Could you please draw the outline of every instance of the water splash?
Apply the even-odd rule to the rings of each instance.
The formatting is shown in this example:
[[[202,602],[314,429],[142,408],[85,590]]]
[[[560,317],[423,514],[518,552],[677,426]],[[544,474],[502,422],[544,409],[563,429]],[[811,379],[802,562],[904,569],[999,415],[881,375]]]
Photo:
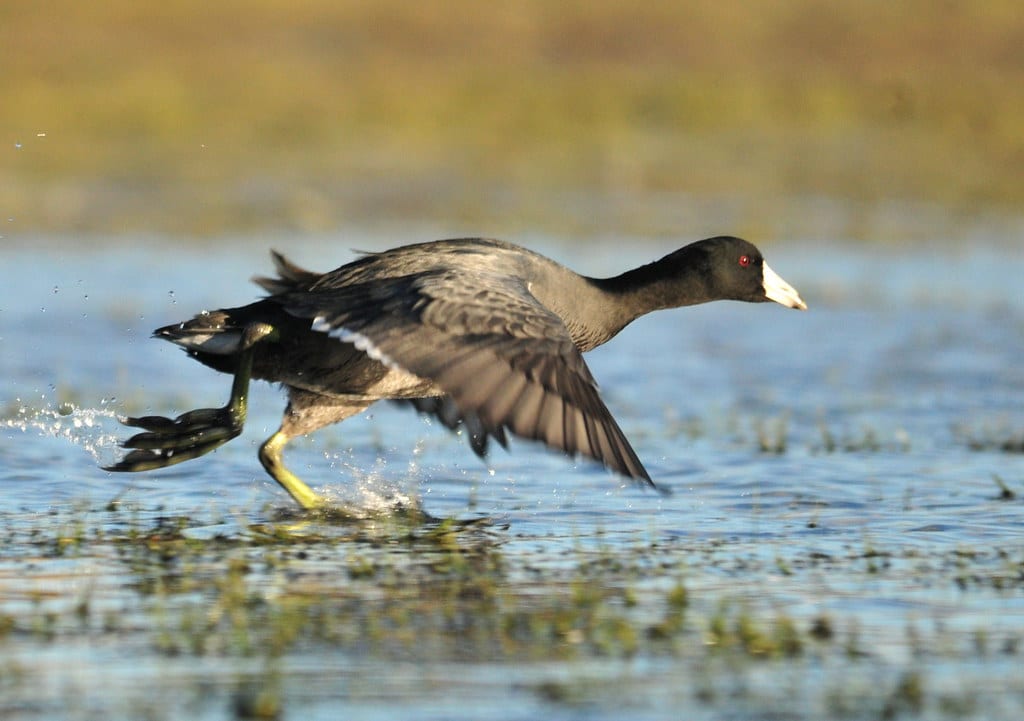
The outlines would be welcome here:
[[[20,405],[11,416],[0,418],[0,428],[20,431],[26,433],[35,433],[40,436],[64,439],[82,448],[91,455],[98,465],[108,465],[113,462],[118,451],[119,436],[105,427],[119,422],[119,415],[111,408],[80,408],[64,403],[54,409],[40,409]]]
[[[389,474],[385,472],[386,460],[379,457],[375,467],[367,470],[352,462],[350,451],[323,454],[332,469],[340,468],[347,477],[344,482],[335,486],[316,489],[331,505],[343,508],[356,517],[371,518],[423,512],[421,500],[415,495],[411,494]]]

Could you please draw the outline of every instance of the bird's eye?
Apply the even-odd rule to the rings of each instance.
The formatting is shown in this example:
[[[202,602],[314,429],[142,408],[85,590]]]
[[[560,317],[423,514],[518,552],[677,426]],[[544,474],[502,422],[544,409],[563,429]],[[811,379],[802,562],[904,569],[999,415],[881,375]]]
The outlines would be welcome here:
[[[738,260],[739,265],[745,268],[751,265],[751,257],[748,255],[741,255]]]

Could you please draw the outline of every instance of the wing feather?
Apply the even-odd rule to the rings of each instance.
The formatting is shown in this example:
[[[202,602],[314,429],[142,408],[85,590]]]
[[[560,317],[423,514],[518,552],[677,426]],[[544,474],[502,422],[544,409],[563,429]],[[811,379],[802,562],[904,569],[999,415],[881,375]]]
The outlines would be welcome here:
[[[276,296],[291,314],[316,320],[312,328],[348,342],[359,342],[368,354],[431,381],[446,394],[438,398],[412,400],[418,410],[436,415],[447,428],[466,427],[474,451],[483,456],[490,436],[505,444],[505,429],[519,436],[540,441],[571,455],[585,455],[628,477],[653,486],[649,476],[601,398],[594,379],[561,318],[537,301],[523,282],[504,273],[455,273],[448,269],[388,277],[372,277],[367,266],[359,268],[362,275],[349,275],[341,285],[329,283],[330,273],[310,289]],[[281,274],[305,278],[293,268],[283,268]],[[360,258],[362,267],[382,256]]]

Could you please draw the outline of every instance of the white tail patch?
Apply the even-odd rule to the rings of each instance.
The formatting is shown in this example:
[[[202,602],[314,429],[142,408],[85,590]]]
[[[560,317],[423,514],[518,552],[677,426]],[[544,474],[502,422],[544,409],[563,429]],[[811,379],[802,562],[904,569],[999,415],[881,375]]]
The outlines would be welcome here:
[[[178,337],[166,336],[167,340],[187,349],[215,355],[232,355],[239,351],[242,335],[242,330],[222,331],[217,330],[209,332],[192,332]]]

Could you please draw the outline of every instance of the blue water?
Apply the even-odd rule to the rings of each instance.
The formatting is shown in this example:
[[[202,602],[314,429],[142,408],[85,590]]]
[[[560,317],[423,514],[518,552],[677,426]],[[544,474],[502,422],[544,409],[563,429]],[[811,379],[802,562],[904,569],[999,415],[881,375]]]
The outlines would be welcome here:
[[[743,695],[724,682],[710,701],[695,702],[687,659],[587,660],[579,663],[425,662],[325,656],[287,658],[281,676],[291,718],[334,718],[337,709],[364,718],[669,718],[685,707],[690,718],[871,716],[856,699],[909,670],[923,674],[930,701],[909,715],[943,717],[942,696],[971,699],[968,716],[1017,719],[1024,710],[1024,454],[999,447],[1024,435],[1024,302],[1019,278],[1024,246],[982,240],[968,245],[935,242],[889,249],[827,241],[769,245],[763,248],[772,267],[798,289],[811,308],[806,314],[767,304],[718,303],[650,315],[587,357],[607,401],[655,480],[673,493],[665,498],[624,484],[603,470],[516,440],[481,464],[462,440],[407,411],[384,404],[290,447],[286,460],[314,488],[333,498],[374,508],[413,498],[435,516],[488,517],[506,530],[502,548],[513,582],[526,567],[557,569],[573,553],[655,543],[684,573],[699,616],[723,602],[791,616],[802,624],[822,614],[841,620],[871,652],[868,664],[806,658],[791,664],[767,664],[742,673]],[[351,248],[371,250],[430,238],[409,234],[235,238],[212,247],[166,239],[72,243],[50,238],[0,249],[0,502],[9,530],[76,507],[99,508],[114,499],[156,512],[191,517],[197,535],[263,521],[291,503],[259,467],[255,446],[276,429],[285,402],[279,390],[262,384],[254,390],[245,434],[209,456],[156,473],[123,475],[97,468],[117,457],[118,413],[170,415],[226,401],[230,380],[196,364],[169,344],[147,338],[152,329],[209,308],[240,304],[258,296],[248,277],[270,270],[267,248],[276,246],[301,265],[324,271],[352,258]],[[8,661],[63,699],[81,692],[98,714],[125,712],[104,699],[94,684],[145,685],[172,710],[212,660],[125,662],[146,648],[99,648],[87,638],[49,649],[8,647]],[[533,239],[529,245],[591,275],[613,273],[673,250],[669,241],[589,242]],[[567,674],[590,679],[592,704],[558,704],[521,690]],[[107,588],[113,605],[132,606],[116,567],[72,570]],[[32,705],[12,696],[8,704],[26,718],[62,718],[68,705]],[[0,613],[21,613],[21,592],[2,595]],[[928,653],[915,650],[907,629],[923,634]],[[19,557],[2,571],[10,584],[25,560]],[[232,673],[245,676],[247,660],[233,660]],[[980,633],[992,652],[974,653]],[[1017,495],[1003,501],[997,479]]]

